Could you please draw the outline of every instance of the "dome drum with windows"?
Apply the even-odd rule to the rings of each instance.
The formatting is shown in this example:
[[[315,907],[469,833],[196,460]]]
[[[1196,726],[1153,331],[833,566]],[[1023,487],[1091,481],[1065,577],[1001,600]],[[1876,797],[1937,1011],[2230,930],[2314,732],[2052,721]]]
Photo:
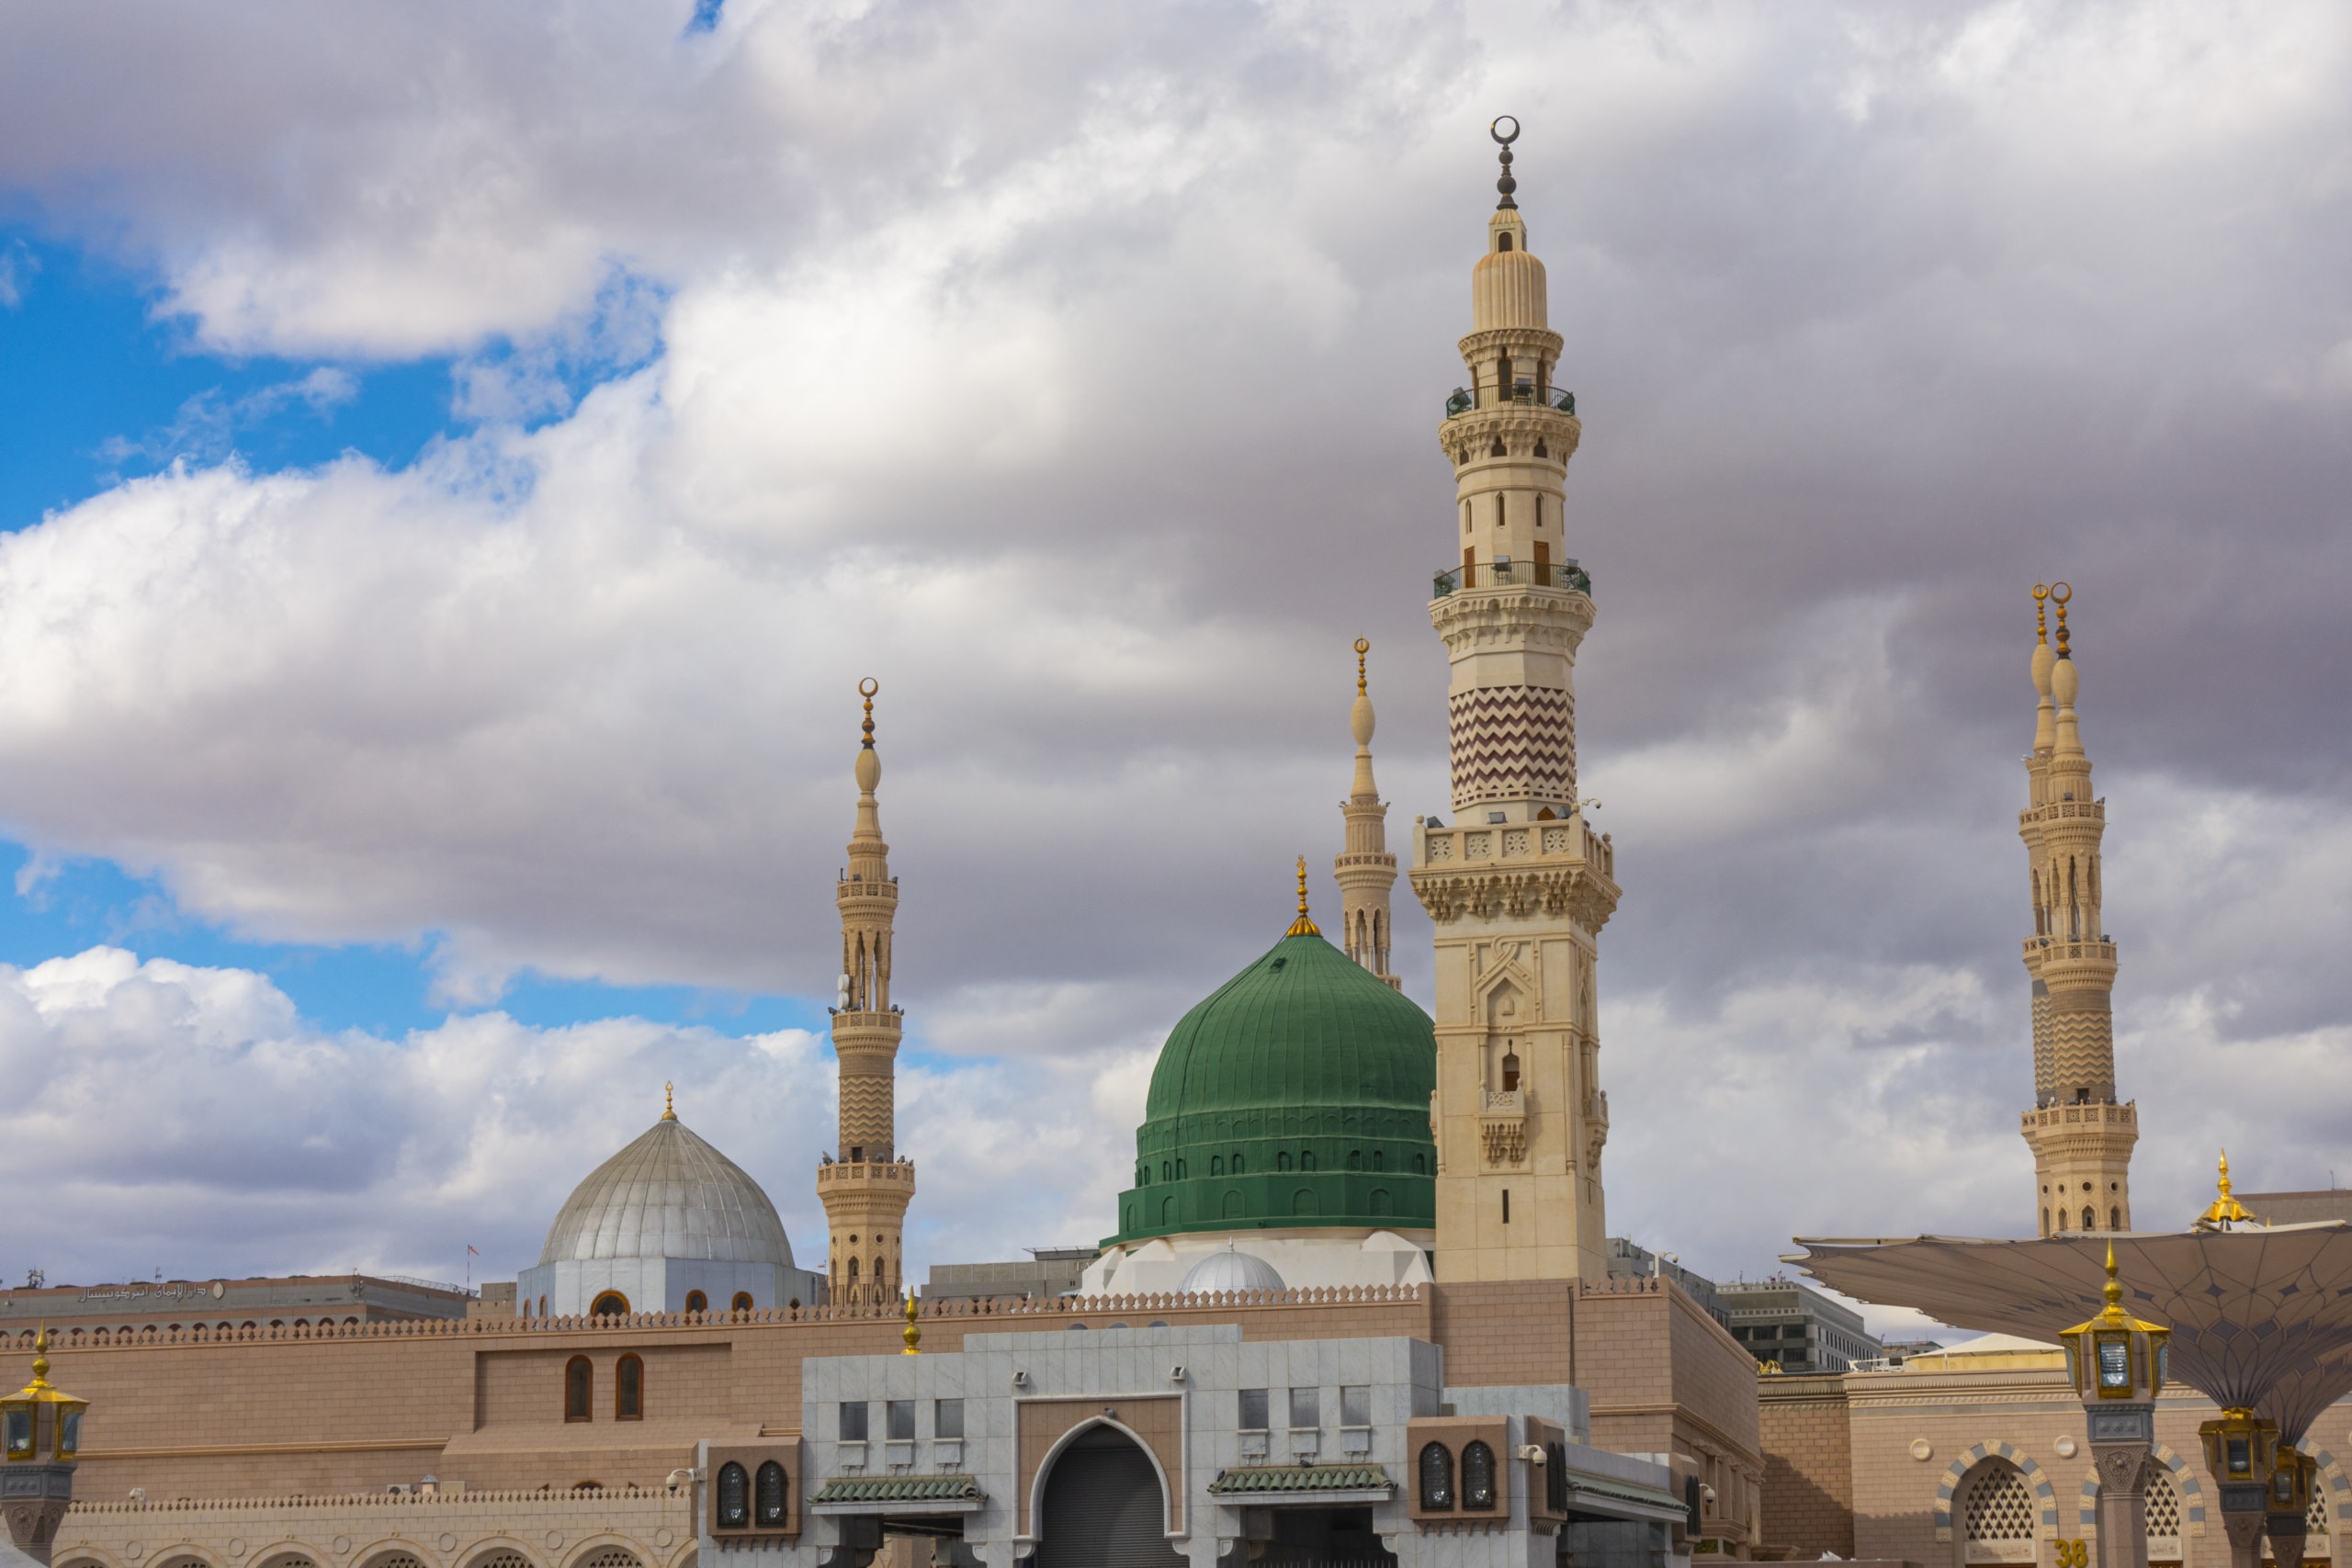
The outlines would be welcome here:
[[[1434,1146],[1428,1121],[1436,1063],[1432,1021],[1416,1004],[1326,940],[1306,914],[1302,862],[1299,918],[1274,946],[1185,1015],[1170,1033],[1155,1066],[1136,1148],[1136,1184],[1119,1197],[1119,1232],[1104,1245],[1116,1249],[1166,1238],[1238,1235],[1250,1251],[1252,1232],[1427,1232],[1434,1226]]]

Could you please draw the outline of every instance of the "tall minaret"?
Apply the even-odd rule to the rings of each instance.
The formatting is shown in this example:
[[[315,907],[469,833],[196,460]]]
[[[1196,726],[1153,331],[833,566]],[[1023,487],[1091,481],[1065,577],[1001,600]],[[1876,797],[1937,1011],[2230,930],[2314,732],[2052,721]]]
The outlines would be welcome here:
[[[1385,807],[1374,784],[1370,743],[1374,732],[1374,712],[1368,696],[1365,660],[1370,643],[1360,637],[1353,645],[1358,657],[1358,693],[1351,715],[1351,730],[1357,744],[1354,778],[1349,799],[1341,807],[1345,827],[1344,850],[1335,860],[1335,874],[1342,895],[1342,947],[1348,957],[1385,980],[1394,988],[1401,988],[1400,977],[1391,972],[1391,891],[1397,874],[1397,858],[1386,849],[1385,831]]]
[[[2128,1166],[2137,1134],[2135,1102],[2117,1100],[2110,1001],[2118,955],[2101,919],[2104,801],[2093,796],[2090,762],[2080,739],[2075,707],[2079,679],[2066,620],[2072,589],[2063,582],[2035,589],[2039,626],[2031,675],[2040,698],[2034,750],[2027,759],[2030,804],[2020,815],[2019,830],[2028,851],[2036,933],[2023,947],[2031,986],[2036,1108],[2021,1116],[2021,1132],[2035,1155],[2040,1234],[2131,1228]],[[2058,607],[2057,648],[2051,649],[2045,602]]]
[[[1500,199],[1472,279],[1473,332],[1459,344],[1473,383],[1449,400],[1439,440],[1456,474],[1459,565],[1438,575],[1430,618],[1449,651],[1453,827],[1417,823],[1410,882],[1435,925],[1438,1077],[1431,1119],[1438,1147],[1436,1272],[1440,1280],[1604,1278],[1606,1263],[1600,1156],[1608,1128],[1607,1100],[1598,1083],[1596,937],[1617,904],[1612,846],[1582,820],[1575,771],[1574,655],[1594,615],[1589,580],[1564,553],[1565,468],[1581,436],[1572,395],[1555,389],[1554,374],[1563,340],[1548,327],[1544,267],[1529,251],[1510,170],[1517,124],[1507,117],[1493,128],[1501,148]]]
[[[874,742],[873,699],[878,684],[870,678],[860,683],[865,712],[854,777],[860,792],[846,867],[836,886],[842,928],[842,966],[831,1030],[839,1062],[839,1146],[818,1168],[818,1195],[827,1213],[830,1237],[830,1288],[835,1303],[872,1305],[890,1303],[902,1284],[902,1218],[915,1190],[914,1166],[895,1153],[894,1066],[901,1034],[900,1010],[889,999],[897,879],[889,872],[875,791],[882,773]]]

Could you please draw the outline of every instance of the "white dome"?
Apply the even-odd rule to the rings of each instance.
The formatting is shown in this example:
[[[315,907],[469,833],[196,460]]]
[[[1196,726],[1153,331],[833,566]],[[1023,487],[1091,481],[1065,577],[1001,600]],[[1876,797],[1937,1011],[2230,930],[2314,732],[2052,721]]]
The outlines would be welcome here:
[[[758,1183],[722,1154],[667,1114],[650,1129],[599,1167],[573,1190],[552,1224],[539,1259],[541,1264],[621,1258],[674,1258],[794,1266],[790,1245],[777,1212]]]
[[[1238,1252],[1229,1241],[1227,1250],[1207,1255],[1188,1270],[1178,1287],[1182,1293],[1280,1291],[1286,1287],[1279,1272],[1261,1257]]]

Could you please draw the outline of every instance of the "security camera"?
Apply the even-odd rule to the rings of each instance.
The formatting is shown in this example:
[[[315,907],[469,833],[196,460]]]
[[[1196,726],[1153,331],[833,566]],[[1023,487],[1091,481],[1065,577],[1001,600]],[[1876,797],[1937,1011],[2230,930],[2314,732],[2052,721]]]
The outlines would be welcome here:
[[[685,1468],[673,1469],[666,1477],[665,1483],[668,1489],[673,1492],[680,1490],[691,1483],[694,1478],[693,1471]]]
[[[1540,1444],[1522,1444],[1518,1450],[1518,1457],[1532,1465],[1541,1466],[1546,1462],[1546,1454],[1544,1450]]]

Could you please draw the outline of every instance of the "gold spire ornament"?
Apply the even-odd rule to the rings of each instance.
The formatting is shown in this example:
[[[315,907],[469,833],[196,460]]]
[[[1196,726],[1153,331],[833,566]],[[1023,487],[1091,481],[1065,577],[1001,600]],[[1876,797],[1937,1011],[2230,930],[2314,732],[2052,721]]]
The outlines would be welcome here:
[[[2046,604],[2051,592],[2047,585],[2037,583],[2032,592],[2037,606],[2037,626],[2038,641],[2046,645],[2048,638],[2047,610]]]
[[[869,676],[861,681],[858,688],[864,703],[864,717],[862,725],[862,749],[870,750],[875,746],[875,726],[873,716],[873,700],[878,690],[878,681]]]
[[[901,1354],[911,1356],[921,1354],[919,1348],[922,1333],[918,1321],[918,1300],[913,1287],[908,1286],[905,1292],[904,1312],[906,1325],[902,1332],[905,1348]]]
[[[2236,1224],[2260,1224],[2258,1220],[2233,1197],[2225,1148],[2219,1156],[2218,1197],[2192,1224],[2197,1231],[2227,1230]]]
[[[2071,653],[2069,647],[2070,632],[2067,623],[2067,605],[2071,599],[2073,592],[2069,583],[2062,581],[2051,585],[2048,591],[2048,599],[2058,607],[2057,658],[2063,660],[2071,659]]]
[[[1358,691],[1361,697],[1368,694],[1367,684],[1366,658],[1370,645],[1368,638],[1359,637],[1352,646],[1358,657]]]
[[[1319,929],[1309,917],[1306,859],[1302,854],[1296,862],[1297,893],[1297,918],[1286,931],[1285,936],[1320,936]]]
[[[665,1080],[664,1089],[665,1099],[665,1108],[661,1120],[667,1122],[673,1122],[677,1120],[674,1112],[673,1095],[674,1084]]]

